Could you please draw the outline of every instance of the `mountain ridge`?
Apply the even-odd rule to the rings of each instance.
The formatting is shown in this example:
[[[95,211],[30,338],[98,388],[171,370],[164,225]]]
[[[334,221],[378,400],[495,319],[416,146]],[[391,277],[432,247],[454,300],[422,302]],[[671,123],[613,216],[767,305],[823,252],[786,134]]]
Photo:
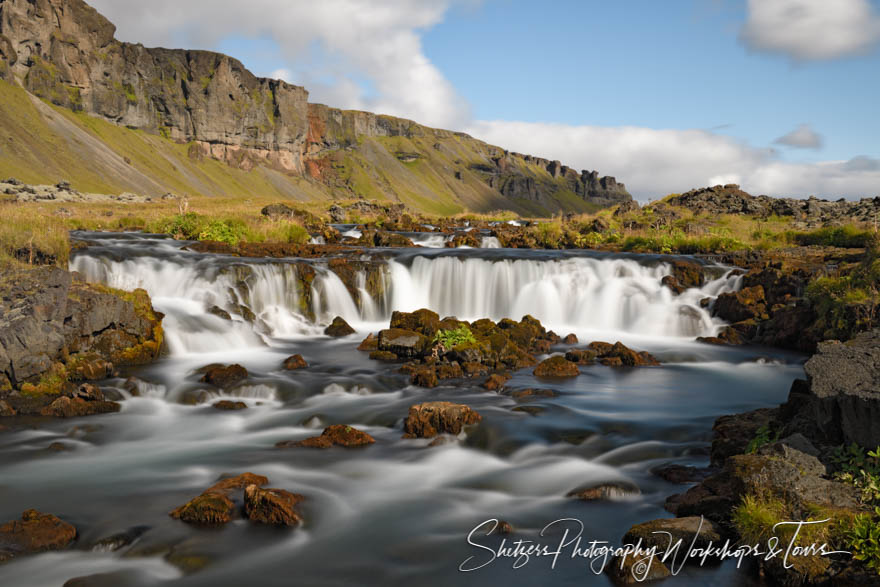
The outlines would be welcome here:
[[[236,58],[209,51],[155,48],[117,41],[114,25],[83,0],[0,0],[0,78],[53,105],[186,146],[186,157],[197,166],[214,159],[246,173],[257,169],[281,196],[297,199],[365,198],[400,201],[415,209],[444,213],[506,209],[535,216],[563,211],[589,211],[632,199],[623,184],[592,171],[576,171],[558,162],[508,151],[473,138],[464,133],[427,127],[406,119],[309,103],[307,89],[279,80],[256,77]],[[227,190],[223,178],[206,187],[195,181],[174,181],[133,164],[148,178],[143,189],[159,191],[169,184],[197,193]],[[14,173],[16,160],[0,158],[0,171]],[[95,135],[94,124],[80,117],[72,122]],[[52,116],[36,105],[41,117]],[[163,152],[176,147],[160,145]],[[139,187],[133,178],[126,185]],[[108,145],[110,151],[121,151],[114,145]],[[43,177],[51,183],[58,178]]]

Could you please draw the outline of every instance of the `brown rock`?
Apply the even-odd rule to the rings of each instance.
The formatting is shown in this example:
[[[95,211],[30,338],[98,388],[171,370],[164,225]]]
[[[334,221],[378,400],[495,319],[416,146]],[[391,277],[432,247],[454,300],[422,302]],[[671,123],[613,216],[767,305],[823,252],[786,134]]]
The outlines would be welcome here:
[[[55,400],[49,405],[40,410],[40,415],[53,417],[66,418],[79,417],[100,414],[118,412],[121,406],[118,403],[109,401],[89,401],[79,398],[72,398],[65,396],[61,396]]]
[[[600,359],[600,363],[605,366],[612,367],[622,367],[623,365],[622,359],[619,357],[615,357],[607,356],[609,357],[604,357]]]
[[[357,350],[362,351],[378,351],[378,338],[371,333],[369,333],[367,337],[363,340],[357,348]]]
[[[723,293],[718,296],[714,305],[713,314],[728,322],[734,323],[754,319],[767,318],[764,288],[760,285],[744,288],[736,292]]]
[[[579,365],[588,365],[593,363],[596,357],[596,352],[591,349],[571,349],[566,352],[565,356],[566,360],[570,361]]]
[[[300,354],[295,354],[285,359],[283,365],[284,369],[289,370],[295,370],[307,368],[308,364]]]
[[[185,504],[172,511],[169,515],[186,523],[212,525],[224,524],[231,521],[234,510],[234,503],[224,492],[206,492],[194,498]]]
[[[645,548],[655,547],[661,552],[665,550],[669,543],[670,536],[673,543],[680,540],[686,545],[699,549],[708,547],[710,542],[719,545],[722,541],[722,533],[719,527],[710,520],[702,519],[698,516],[690,517],[659,519],[632,526],[622,539],[624,543],[636,544],[640,539]]]
[[[701,287],[705,282],[705,277],[703,267],[696,262],[680,260],[671,261],[671,275],[675,280],[679,284],[685,289],[696,287]]]
[[[596,356],[600,357],[604,357],[610,353],[614,345],[610,343],[599,341],[594,341],[589,344],[588,348],[596,353]]]
[[[366,446],[375,442],[375,438],[364,432],[356,429],[350,426],[342,425],[332,425],[325,428],[320,436],[312,437],[298,442],[288,441],[278,442],[275,447],[282,448],[300,447],[315,448],[329,448],[333,446],[340,446],[349,448]]]
[[[441,320],[438,314],[428,309],[422,309],[409,313],[396,311],[392,313],[390,324],[390,328],[395,329],[403,329],[418,332],[428,337],[433,337],[439,328]]]
[[[569,492],[566,496],[576,498],[585,501],[611,500],[616,499],[639,495],[640,493],[639,487],[629,482],[621,481],[616,481],[590,486],[577,488]]]
[[[238,364],[234,364],[227,366],[213,366],[207,369],[201,380],[202,381],[221,388],[229,387],[247,378],[248,374],[247,370],[242,366]]]
[[[302,518],[296,510],[296,505],[305,498],[301,495],[278,489],[262,489],[256,485],[250,485],[245,488],[244,497],[244,506],[245,514],[251,521],[278,526],[294,526],[302,523]]]
[[[23,512],[20,520],[13,520],[0,526],[0,563],[16,556],[66,548],[78,536],[75,527],[51,514],[46,514],[30,509]]]
[[[641,563],[649,556],[644,550],[640,553],[634,553],[612,559],[605,569],[610,578],[615,585],[639,585],[668,578],[672,575],[668,567],[657,557],[651,559],[650,566]]]
[[[482,385],[482,387],[490,391],[497,391],[501,389],[504,385],[511,377],[507,374],[495,373],[490,375],[486,381]]]
[[[543,361],[535,368],[533,372],[535,376],[540,377],[564,378],[569,377],[576,377],[581,373],[575,363],[568,361],[565,357],[556,355]]]
[[[99,386],[87,383],[79,385],[73,397],[89,401],[103,401],[106,399]]]
[[[342,317],[336,316],[329,326],[324,329],[324,334],[335,338],[347,336],[355,333],[356,332]]]
[[[259,486],[269,483],[266,477],[249,473],[245,473],[233,477],[227,478],[217,482],[200,495],[172,511],[169,515],[174,518],[189,523],[211,525],[224,524],[230,521],[235,510],[235,505],[229,496],[235,489],[242,489],[250,485]]]
[[[410,380],[412,384],[420,387],[433,388],[439,384],[439,379],[436,368],[432,366],[425,366],[413,370],[411,374]]]
[[[15,411],[9,404],[2,400],[0,400],[0,417],[9,417],[17,415]]]
[[[427,349],[430,344],[429,339],[420,333],[412,330],[392,328],[380,331],[378,338],[378,349],[382,351],[388,351],[393,353],[402,358],[414,358],[422,355]]]
[[[431,438],[439,434],[446,433],[458,435],[466,425],[476,424],[482,419],[480,415],[466,405],[442,402],[429,402],[411,406],[407,417],[404,423],[404,438]]]
[[[667,464],[652,469],[651,472],[655,475],[671,483],[676,483],[683,484],[697,482],[701,481],[711,474],[711,469],[675,464]]]
[[[579,343],[578,339],[576,335],[572,333],[569,333],[562,341],[563,343],[567,345],[574,345]]]
[[[400,360],[398,356],[392,352],[388,351],[383,351],[378,350],[370,352],[369,357],[370,359],[375,360],[386,362],[395,362]]]
[[[235,411],[247,409],[248,405],[243,402],[239,401],[222,400],[213,404],[212,407],[218,410],[231,411]]]

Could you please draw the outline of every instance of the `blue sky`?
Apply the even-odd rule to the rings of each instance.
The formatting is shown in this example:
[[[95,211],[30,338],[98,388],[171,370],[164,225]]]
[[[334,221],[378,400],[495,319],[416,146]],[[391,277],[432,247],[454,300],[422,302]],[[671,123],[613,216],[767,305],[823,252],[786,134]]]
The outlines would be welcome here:
[[[715,182],[737,181],[753,192],[775,195],[852,197],[880,195],[880,75],[880,0],[623,0],[618,2],[561,0],[541,3],[517,0],[252,0],[245,6],[234,0],[156,0],[148,5],[130,0],[93,0],[93,4],[119,25],[118,37],[146,44],[220,50],[240,59],[257,74],[278,77],[308,87],[314,101],[408,117],[426,124],[460,130],[510,149],[558,159],[573,166],[618,176],[642,200]]]

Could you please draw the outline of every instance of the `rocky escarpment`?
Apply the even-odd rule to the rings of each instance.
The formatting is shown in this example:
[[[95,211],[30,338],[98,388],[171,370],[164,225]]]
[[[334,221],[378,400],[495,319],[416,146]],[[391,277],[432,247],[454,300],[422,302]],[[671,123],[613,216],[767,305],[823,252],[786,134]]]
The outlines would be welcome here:
[[[594,172],[576,172],[556,162],[508,152],[459,133],[429,128],[409,120],[364,112],[346,111],[309,103],[306,89],[282,81],[256,77],[234,58],[213,52],[150,48],[115,40],[115,26],[82,0],[0,0],[0,77],[52,103],[130,128],[140,129],[188,146],[190,160],[220,159],[239,169],[251,170],[259,166],[295,177],[306,176],[312,183],[304,187],[294,182],[278,192],[301,197],[354,196],[400,201],[416,209],[430,209],[442,213],[503,208],[538,214],[554,211],[582,211],[631,199],[623,184]],[[116,164],[116,176],[121,168],[146,190],[156,191],[156,185],[178,185],[182,178],[159,175],[148,166],[139,166],[112,145],[115,154],[135,170]],[[205,193],[206,185],[194,176],[183,178],[195,193]],[[275,175],[270,185],[288,181]],[[108,165],[105,152],[97,162]],[[212,194],[223,186],[210,185]]]
[[[790,217],[809,226],[819,226],[849,222],[874,222],[880,215],[880,196],[853,201],[840,200],[828,201],[812,197],[805,199],[777,198],[764,195],[754,196],[742,190],[735,183],[692,190],[665,200],[667,204],[686,208],[698,214],[716,215],[723,214],[742,214],[763,218],[771,216]]]
[[[159,355],[162,343],[161,316],[154,312],[148,296],[143,290],[127,293],[79,281],[75,275],[61,269],[44,267],[36,269],[4,268],[0,280],[0,404],[6,415],[44,411],[44,415],[74,415],[91,411],[109,411],[102,394],[92,386],[76,387],[78,382],[103,379],[109,376],[117,367],[150,362]],[[50,403],[56,408],[48,409]]]

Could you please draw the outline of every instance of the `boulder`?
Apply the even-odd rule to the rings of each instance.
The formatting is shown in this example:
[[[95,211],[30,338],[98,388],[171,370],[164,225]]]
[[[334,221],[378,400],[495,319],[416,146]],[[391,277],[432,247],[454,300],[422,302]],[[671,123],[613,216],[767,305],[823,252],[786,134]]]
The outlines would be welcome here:
[[[570,345],[574,345],[579,343],[578,339],[576,335],[572,333],[570,333],[562,339],[563,344]]]
[[[651,560],[649,566],[643,563],[643,559],[649,556],[646,552],[629,554],[621,557],[614,557],[605,568],[606,573],[615,585],[640,585],[664,579],[673,575],[667,566],[656,557]]]
[[[517,400],[529,400],[537,398],[550,398],[558,396],[553,390],[547,389],[543,389],[525,388],[527,389],[517,390],[510,393],[510,397],[511,397]]]
[[[600,363],[606,366],[618,367],[623,366],[629,367],[656,366],[660,365],[656,358],[644,351],[640,352],[633,350],[619,342],[612,344],[605,342],[595,341],[588,345],[589,350],[593,351],[599,359]]]
[[[15,416],[16,412],[9,404],[2,400],[0,400],[0,417],[8,417]]]
[[[313,448],[329,448],[333,446],[340,446],[348,448],[366,446],[375,442],[375,438],[364,432],[347,425],[332,425],[325,428],[320,436],[311,437],[301,441],[285,441],[277,443],[275,447],[282,448],[300,447]]]
[[[880,330],[873,330],[859,335],[847,343],[832,341],[820,343],[815,354],[803,365],[808,380],[794,382],[788,400],[781,408],[781,419],[786,422],[784,429],[785,434],[800,432],[813,441],[828,444],[857,444],[867,448],[880,446],[880,387]]]
[[[235,505],[230,496],[233,491],[242,489],[250,485],[262,486],[268,483],[268,478],[250,473],[245,473],[236,476],[223,479],[214,484],[198,496],[172,511],[169,515],[174,518],[191,524],[214,525],[225,524],[231,520],[235,510]]]
[[[675,260],[670,263],[671,275],[678,284],[685,289],[700,287],[705,284],[705,277],[703,267],[697,262],[681,260]]]
[[[497,391],[501,389],[504,385],[510,378],[510,375],[506,374],[496,373],[490,375],[487,379],[482,385],[483,388],[492,391]]]
[[[389,351],[384,351],[377,350],[370,352],[369,359],[376,360],[386,362],[396,362],[400,360],[397,355]]]
[[[728,457],[745,452],[748,445],[755,437],[759,429],[770,427],[778,417],[778,409],[764,408],[740,414],[722,416],[717,419],[713,426],[713,437],[710,454],[712,466],[721,466]]]
[[[284,370],[296,370],[303,369],[308,367],[308,365],[304,358],[299,354],[294,354],[286,359],[283,363]]]
[[[369,333],[367,337],[363,340],[357,348],[357,350],[362,351],[378,351],[378,338],[371,333]]]
[[[722,293],[716,299],[713,311],[714,315],[728,322],[733,323],[754,319],[767,319],[764,290],[761,285],[744,288],[736,292]]]
[[[244,512],[250,521],[277,526],[294,526],[302,523],[302,518],[296,509],[297,504],[304,500],[304,496],[283,490],[268,488],[264,489],[255,484],[246,487],[244,493]]]
[[[337,316],[333,320],[330,325],[325,328],[324,334],[335,338],[347,336],[355,333],[356,331],[341,317]]]
[[[479,414],[466,405],[441,401],[437,402],[429,402],[411,406],[407,417],[404,423],[404,438],[432,438],[440,434],[446,433],[457,435],[462,432],[465,426],[478,423],[482,418]]]
[[[698,516],[664,519],[659,519],[632,526],[623,537],[623,543],[635,544],[641,541],[645,548],[656,547],[659,553],[664,553],[669,546],[671,541],[673,545],[681,539],[682,545],[678,560],[680,561],[690,547],[701,549],[708,547],[711,543],[715,546],[723,545],[722,536],[722,530],[710,520],[702,519]],[[700,559],[688,559],[698,564]]]
[[[640,490],[637,485],[627,481],[616,481],[579,487],[567,493],[566,496],[576,498],[583,501],[604,501],[625,498],[640,495]]]
[[[576,364],[566,359],[565,357],[557,355],[549,358],[543,361],[535,368],[533,372],[536,377],[555,378],[560,378],[577,377],[580,373]]]
[[[571,349],[566,352],[565,359],[578,365],[589,365],[593,363],[597,355],[596,352],[590,349]]]
[[[410,378],[410,382],[414,385],[427,388],[433,388],[439,385],[438,369],[432,365],[427,365],[412,370]]]
[[[392,352],[397,356],[401,358],[414,358],[420,356],[428,349],[430,342],[428,338],[418,332],[412,330],[395,328],[391,328],[380,331],[378,338],[378,347],[380,351]]]
[[[0,563],[18,556],[53,550],[61,550],[70,545],[77,538],[77,531],[75,527],[51,514],[45,514],[33,509],[22,512],[21,520],[10,521],[0,526]]]
[[[405,312],[393,311],[390,323],[390,328],[395,329],[403,329],[418,332],[428,337],[432,337],[437,331],[440,325],[440,318],[437,313],[427,309],[422,309],[409,313]]]
[[[88,401],[78,397],[72,398],[65,396],[61,396],[45,407],[40,410],[40,415],[45,416],[63,418],[70,418],[117,412],[122,408],[118,403],[110,401]]]
[[[238,364],[234,364],[227,366],[212,366],[207,369],[200,381],[222,388],[228,388],[248,377],[248,371],[242,366]]]

